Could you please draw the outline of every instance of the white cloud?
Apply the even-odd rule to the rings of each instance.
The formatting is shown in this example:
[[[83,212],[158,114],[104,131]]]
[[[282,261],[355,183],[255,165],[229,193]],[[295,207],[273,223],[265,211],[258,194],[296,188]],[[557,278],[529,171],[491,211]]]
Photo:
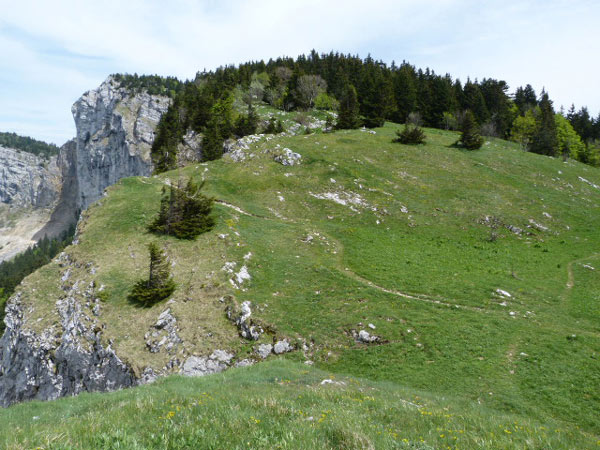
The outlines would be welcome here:
[[[539,91],[544,85],[558,104],[589,105],[595,114],[600,108],[600,93],[594,89],[599,69],[600,41],[595,21],[600,15],[598,2],[555,0],[549,1],[399,0],[354,0],[338,1],[297,0],[209,1],[177,0],[173,1],[143,0],[93,2],[82,0],[47,2],[0,0],[2,15],[0,21],[0,129],[11,129],[59,143],[75,133],[69,111],[71,103],[86,90],[97,86],[110,72],[153,73],[189,78],[198,70],[214,68],[219,65],[309,52],[313,47],[320,52],[336,51],[365,54],[388,62],[406,60],[420,67],[428,66],[442,73],[448,72],[464,80],[469,75],[473,78],[492,77],[506,79],[513,88],[530,82]],[[15,113],[15,119],[10,119],[11,108]]]

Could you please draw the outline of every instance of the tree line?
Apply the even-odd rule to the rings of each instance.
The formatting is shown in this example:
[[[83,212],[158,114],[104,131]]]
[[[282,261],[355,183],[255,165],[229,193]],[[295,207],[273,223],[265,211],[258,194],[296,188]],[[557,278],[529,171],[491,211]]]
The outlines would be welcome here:
[[[585,107],[576,112],[573,107],[567,114],[555,111],[548,93],[544,91],[538,96],[531,86],[519,87],[511,94],[506,81],[487,78],[462,82],[449,74],[441,75],[429,69],[419,69],[405,61],[388,65],[382,61],[337,53],[321,54],[313,51],[308,55],[301,55],[295,59],[287,57],[220,67],[213,71],[198,72],[194,79],[178,84],[172,105],[160,122],[152,152],[158,172],[176,167],[177,146],[189,130],[204,134],[205,159],[220,158],[222,141],[229,137],[250,134],[253,128],[238,126],[251,115],[253,102],[264,102],[285,111],[315,108],[339,112],[337,128],[376,127],[387,121],[406,123],[411,113],[419,113],[423,126],[460,131],[469,110],[484,136],[516,140],[527,150],[554,156],[563,155],[594,165],[600,165],[600,115],[593,119]],[[240,97],[249,105],[248,115],[239,114],[233,107],[234,98]],[[173,83],[172,79],[163,79],[165,84]],[[161,84],[159,76],[151,82]]]
[[[30,137],[21,136],[14,133],[0,132],[0,146],[10,148],[27,152],[47,159],[58,154],[59,149],[56,145],[37,140]]]

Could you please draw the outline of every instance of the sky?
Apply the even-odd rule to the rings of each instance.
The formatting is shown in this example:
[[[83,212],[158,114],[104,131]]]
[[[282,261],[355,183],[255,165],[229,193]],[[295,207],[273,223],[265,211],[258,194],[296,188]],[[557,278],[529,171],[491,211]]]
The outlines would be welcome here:
[[[193,78],[196,72],[228,64],[309,53],[313,49],[320,53],[335,51],[373,57],[386,63],[406,61],[418,67],[465,80],[486,77],[506,80],[512,90],[529,83],[539,92],[545,87],[558,110],[563,105],[587,106],[595,117],[600,111],[600,25],[600,1],[596,0],[342,0],[168,0],[90,1],[86,0],[18,1],[0,0],[0,131],[14,132],[61,145],[76,134],[70,106],[86,91],[95,88],[111,73],[129,73],[171,75],[183,79]]]

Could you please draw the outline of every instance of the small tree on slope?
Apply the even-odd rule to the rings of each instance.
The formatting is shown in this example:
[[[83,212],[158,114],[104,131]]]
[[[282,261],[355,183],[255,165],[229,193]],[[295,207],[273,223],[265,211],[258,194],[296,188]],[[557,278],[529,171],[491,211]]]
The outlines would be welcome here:
[[[462,128],[462,134],[459,143],[464,147],[470,150],[474,150],[479,149],[482,145],[484,141],[480,134],[479,127],[472,112],[470,110],[466,112]]]
[[[161,203],[159,214],[149,226],[149,231],[162,234],[172,235],[180,239],[193,239],[200,234],[209,231],[214,225],[214,221],[210,214],[212,210],[213,199],[206,196],[200,192],[204,183],[197,184],[190,179],[184,189],[179,182],[177,187],[171,185],[168,190],[163,187],[163,196]]]
[[[154,243],[150,243],[148,246],[150,256],[149,275],[148,279],[139,280],[134,286],[127,299],[144,307],[149,307],[162,300],[170,296],[174,291],[176,286],[170,274],[169,263],[163,251]]]

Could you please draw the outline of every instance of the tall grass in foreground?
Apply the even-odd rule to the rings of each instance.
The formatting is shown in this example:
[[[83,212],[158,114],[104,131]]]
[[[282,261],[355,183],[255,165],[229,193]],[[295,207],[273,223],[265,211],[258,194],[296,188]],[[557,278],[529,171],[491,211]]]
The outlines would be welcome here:
[[[234,369],[223,374],[194,379],[173,376],[151,385],[108,394],[87,394],[46,403],[33,402],[19,405],[0,411],[0,446],[9,449],[90,449],[198,449],[202,448],[245,449],[327,449],[401,448],[412,449],[481,449],[526,448],[555,449],[592,448],[600,446],[598,442],[575,429],[566,429],[555,424],[542,424],[514,415],[499,415],[481,406],[447,398],[443,399],[419,395],[391,383],[373,383],[350,377],[340,377],[284,360],[275,360],[248,368]]]

